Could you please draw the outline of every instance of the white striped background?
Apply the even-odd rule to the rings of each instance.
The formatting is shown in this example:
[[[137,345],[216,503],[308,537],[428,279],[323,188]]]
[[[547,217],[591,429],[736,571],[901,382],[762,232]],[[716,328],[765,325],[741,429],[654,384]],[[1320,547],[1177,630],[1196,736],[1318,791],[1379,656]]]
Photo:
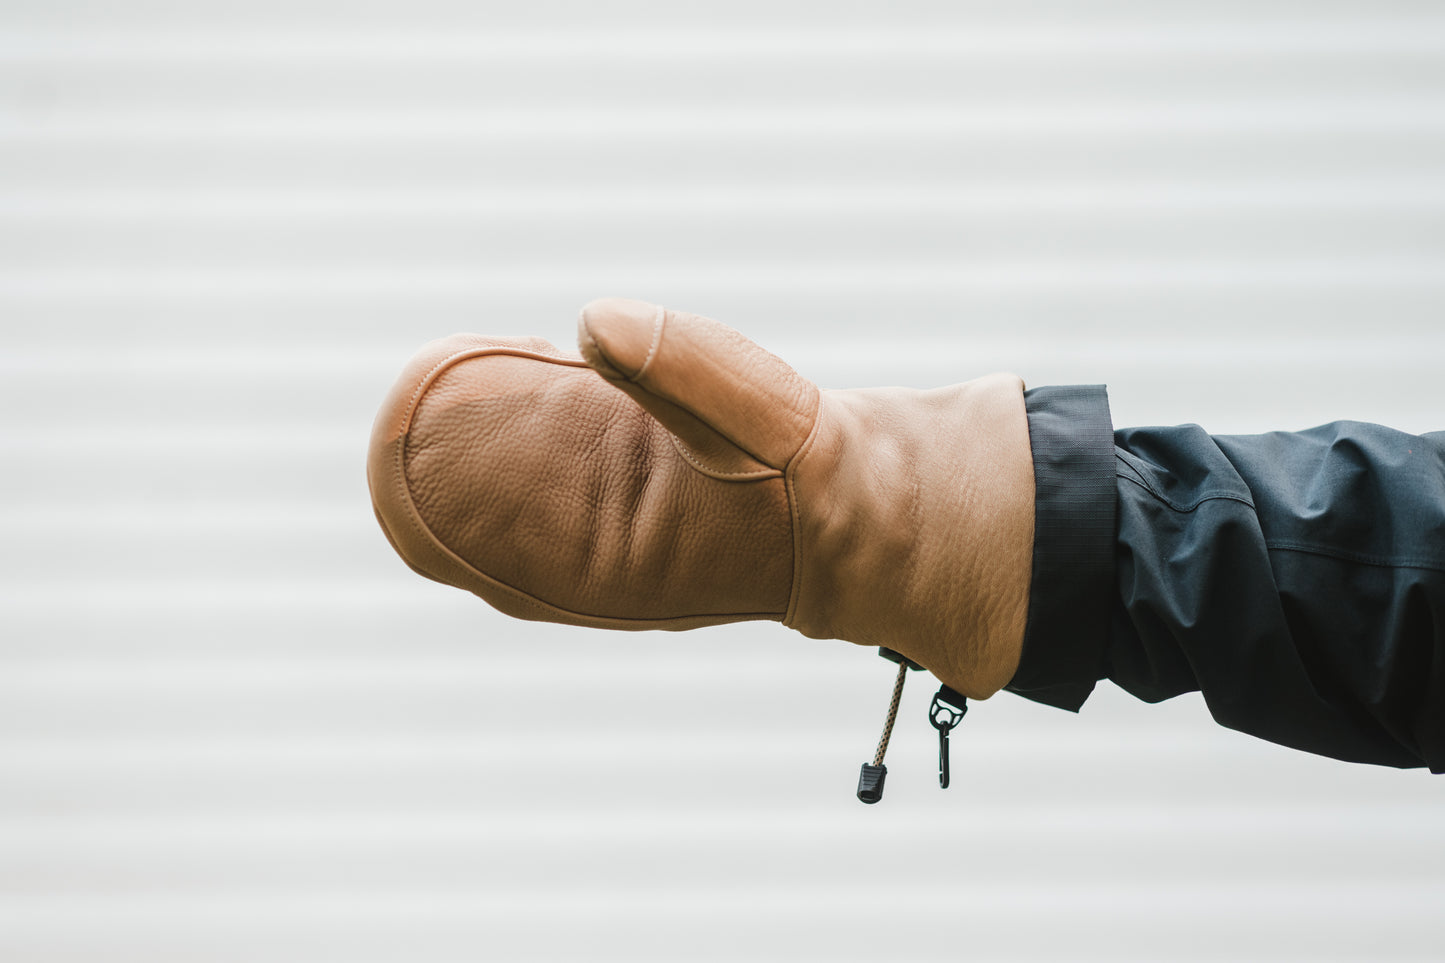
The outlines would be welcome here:
[[[512,622],[401,567],[372,521],[361,468],[372,413],[399,366],[421,342],[456,330],[542,334],[570,346],[576,307],[602,293],[642,297],[727,319],[827,386],[945,383],[1008,367],[1035,384],[1108,381],[1117,424],[1198,421],[1219,432],[1296,428],[1347,416],[1418,430],[1445,429],[1445,12],[1432,2],[862,2],[598,3],[0,0],[0,931],[0,961],[920,960],[1439,960],[1445,841],[1437,778],[1310,758],[1216,728],[1196,696],[1145,707],[1104,685],[1078,718],[1007,696],[977,705],[954,740],[955,789],[937,790],[925,679],[907,691],[884,804],[864,808],[851,795],[885,709],[892,668],[861,648],[803,640],[767,623],[676,635],[616,635]]]

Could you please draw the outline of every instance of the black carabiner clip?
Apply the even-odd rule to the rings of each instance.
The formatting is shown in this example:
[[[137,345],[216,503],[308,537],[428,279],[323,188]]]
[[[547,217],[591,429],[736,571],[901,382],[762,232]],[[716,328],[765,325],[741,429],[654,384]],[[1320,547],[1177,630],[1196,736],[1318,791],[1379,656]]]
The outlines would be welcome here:
[[[939,777],[940,787],[946,789],[950,784],[949,749],[948,738],[950,731],[959,724],[967,711],[967,702],[964,696],[947,686],[942,686],[933,698],[929,711],[930,724],[939,732]]]

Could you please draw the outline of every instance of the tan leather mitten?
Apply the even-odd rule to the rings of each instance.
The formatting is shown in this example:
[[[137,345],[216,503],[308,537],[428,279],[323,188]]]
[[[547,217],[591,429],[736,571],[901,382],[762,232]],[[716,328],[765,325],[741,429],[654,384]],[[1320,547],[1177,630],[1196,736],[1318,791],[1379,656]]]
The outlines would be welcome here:
[[[679,629],[751,619],[777,619],[806,635],[894,648],[967,697],[986,698],[1008,682],[1018,666],[1028,606],[1034,519],[1034,479],[1021,379],[1002,374],[928,391],[894,388],[822,391],[779,359],[719,322],[630,300],[605,299],[586,306],[579,323],[580,358],[539,339],[459,335],[429,344],[410,362],[382,405],[371,440],[367,472],[377,516],[393,546],[411,567],[425,576],[472,591],[505,613],[522,618],[618,629]]]

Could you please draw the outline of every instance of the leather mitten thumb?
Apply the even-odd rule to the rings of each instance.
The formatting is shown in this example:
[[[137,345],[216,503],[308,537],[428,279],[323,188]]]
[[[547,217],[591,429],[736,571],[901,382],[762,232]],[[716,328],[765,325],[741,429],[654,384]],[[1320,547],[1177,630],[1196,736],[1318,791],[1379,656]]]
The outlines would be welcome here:
[[[934,672],[945,684],[973,698],[985,698],[1009,681],[1018,664],[1027,605],[1033,534],[1033,475],[1020,380],[1003,374],[928,392],[894,388],[823,392],[769,352],[716,321],[632,301],[609,299],[587,305],[579,323],[580,358],[538,339],[456,336],[428,345],[412,360],[382,406],[373,433],[367,472],[378,518],[397,552],[422,575],[470,590],[513,616],[597,627],[678,629],[750,619],[779,619],[807,635],[891,647]]]

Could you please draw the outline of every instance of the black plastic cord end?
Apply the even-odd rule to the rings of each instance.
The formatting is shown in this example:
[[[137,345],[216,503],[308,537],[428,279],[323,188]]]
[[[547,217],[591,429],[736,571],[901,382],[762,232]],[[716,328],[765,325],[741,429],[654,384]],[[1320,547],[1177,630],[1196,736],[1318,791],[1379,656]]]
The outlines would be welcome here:
[[[876,765],[865,763],[861,768],[857,792],[858,799],[866,804],[873,804],[879,802],[882,797],[887,770],[885,765]]]

